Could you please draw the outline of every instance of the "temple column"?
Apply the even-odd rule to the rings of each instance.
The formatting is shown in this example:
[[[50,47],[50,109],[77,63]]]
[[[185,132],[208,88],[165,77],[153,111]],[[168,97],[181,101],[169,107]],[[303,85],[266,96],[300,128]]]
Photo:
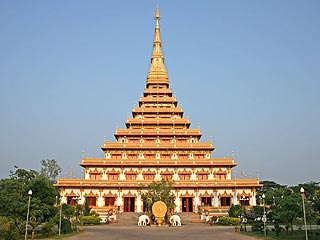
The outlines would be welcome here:
[[[252,206],[256,206],[256,192],[254,191],[252,191],[252,197],[250,199],[250,205]]]
[[[122,190],[120,187],[118,190],[118,196],[117,201],[118,211],[121,212],[122,212],[123,200],[122,194],[123,196],[122,191]]]
[[[237,193],[235,192],[233,192],[232,195],[233,195],[232,200],[232,204],[235,205],[239,205],[237,197]]]
[[[136,201],[137,199],[136,207],[137,205],[137,212],[143,212],[143,202],[141,197],[140,194],[137,194]]]
[[[195,189],[194,192],[194,203],[195,201],[194,209],[195,213],[198,213],[198,211],[200,204],[199,190],[197,189]]]
[[[213,206],[215,207],[219,207],[219,200],[218,193],[215,191],[213,194],[214,198],[213,196]]]
[[[97,207],[103,207],[104,205],[104,198],[102,196],[98,196],[100,197],[97,197]]]
[[[175,203],[176,207],[175,212],[178,213],[180,212],[180,208],[181,204],[180,199],[180,194],[179,190],[176,190],[176,194]]]

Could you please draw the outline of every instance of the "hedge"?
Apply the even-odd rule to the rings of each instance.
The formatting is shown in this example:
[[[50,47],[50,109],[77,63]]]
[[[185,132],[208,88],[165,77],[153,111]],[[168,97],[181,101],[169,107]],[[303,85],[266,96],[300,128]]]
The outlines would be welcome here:
[[[100,217],[96,216],[83,216],[82,215],[81,220],[84,225],[95,225],[100,224],[100,219],[101,221]]]
[[[219,220],[218,220],[217,224],[224,225],[239,225],[240,223],[240,219],[238,218],[223,216],[219,216]]]

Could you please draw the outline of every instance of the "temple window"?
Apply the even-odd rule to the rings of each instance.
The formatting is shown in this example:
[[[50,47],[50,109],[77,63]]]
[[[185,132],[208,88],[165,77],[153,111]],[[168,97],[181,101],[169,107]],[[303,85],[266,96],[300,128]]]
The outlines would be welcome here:
[[[153,154],[146,154],[146,158],[154,158],[156,156]]]
[[[144,174],[144,179],[147,180],[153,180],[154,178],[154,174]]]
[[[108,174],[108,180],[118,180],[119,174],[118,174],[110,173],[112,174]]]
[[[105,197],[105,206],[113,206],[115,202],[115,197]]]
[[[210,206],[212,206],[212,198],[210,197],[202,197],[201,200],[201,205]]]
[[[207,180],[208,178],[208,174],[204,174],[206,173],[202,174],[198,174],[198,180]]]
[[[76,198],[78,197],[75,196],[68,196],[67,199],[67,203],[70,205],[75,206],[77,202]]]
[[[117,159],[121,159],[122,158],[122,154],[112,154],[112,158]]]
[[[101,178],[101,173],[90,173],[90,180],[100,180]]]
[[[221,197],[220,201],[220,205],[223,206],[231,206],[231,202],[230,197]]]
[[[172,174],[162,174],[161,176],[163,180],[171,180],[173,176]]]
[[[137,159],[138,155],[137,157],[137,154],[128,154],[128,158],[135,159]]]
[[[204,159],[204,155],[202,154],[198,154],[194,156],[196,157],[194,158],[199,159]]]
[[[249,197],[243,196],[240,198],[240,205],[243,206],[249,206],[249,199],[250,201]]]
[[[126,174],[126,179],[129,180],[136,180],[137,175],[135,174]]]
[[[216,174],[215,176],[216,180],[226,180],[226,174]]]
[[[178,156],[182,159],[188,159],[188,154],[181,154]]]
[[[190,174],[181,174],[179,175],[180,179],[181,180],[190,180]]]
[[[89,207],[93,207],[96,206],[96,197],[86,197],[86,202],[87,202]]]

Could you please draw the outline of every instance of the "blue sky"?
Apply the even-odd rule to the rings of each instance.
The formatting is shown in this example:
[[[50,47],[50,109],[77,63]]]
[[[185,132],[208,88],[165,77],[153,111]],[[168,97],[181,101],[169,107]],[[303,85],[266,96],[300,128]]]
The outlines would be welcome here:
[[[215,148],[214,157],[229,157],[233,151],[238,165],[234,173],[239,176],[242,169],[248,176],[271,180],[290,185],[311,181],[320,181],[319,141],[320,95],[320,46],[320,2],[315,0],[301,1],[294,0],[246,1],[168,1],[84,1],[80,0],[66,1],[2,1],[0,3],[0,145],[1,159],[0,178],[6,178],[15,165],[28,169],[40,170],[40,159],[56,159],[63,169],[63,175],[72,168],[75,176],[80,176],[82,151],[89,157],[102,157],[101,147],[105,138],[112,141],[116,126],[123,127],[125,121],[144,90],[152,49],[155,7],[158,2],[161,17],[160,26],[166,65],[172,89],[192,123],[192,127],[200,127],[203,134],[202,140],[209,141],[211,135]]]

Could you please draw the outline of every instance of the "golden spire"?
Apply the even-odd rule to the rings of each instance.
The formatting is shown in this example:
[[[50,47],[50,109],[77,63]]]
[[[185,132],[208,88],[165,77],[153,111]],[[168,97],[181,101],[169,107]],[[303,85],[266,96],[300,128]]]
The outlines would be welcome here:
[[[147,81],[148,82],[153,81],[154,83],[154,80],[168,81],[167,71],[166,70],[164,64],[164,57],[161,50],[162,42],[161,44],[160,29],[159,21],[160,19],[160,13],[157,4],[154,20],[155,18],[156,23],[154,36],[153,47],[153,52],[151,58],[151,66],[148,74]]]
[[[158,9],[158,5],[156,5],[156,11],[155,16],[155,20],[160,20],[160,14]]]

